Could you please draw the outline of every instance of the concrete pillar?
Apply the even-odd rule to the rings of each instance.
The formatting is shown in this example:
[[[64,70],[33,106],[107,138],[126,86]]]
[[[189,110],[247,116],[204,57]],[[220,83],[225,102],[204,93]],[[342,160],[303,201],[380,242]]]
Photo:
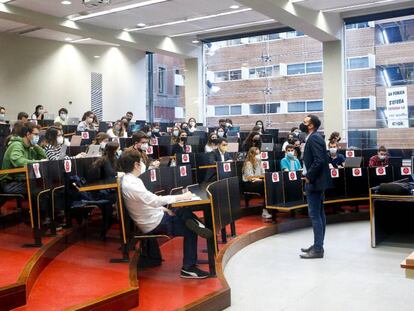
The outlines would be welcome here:
[[[195,117],[198,122],[204,122],[204,113],[202,108],[203,104],[202,95],[202,68],[201,57],[197,58],[185,59],[185,114],[186,120],[191,117]]]
[[[347,140],[347,110],[345,96],[345,72],[344,43],[342,39],[337,41],[323,42],[323,76],[324,110],[324,120],[323,124],[326,140],[333,131],[339,131],[344,142]]]

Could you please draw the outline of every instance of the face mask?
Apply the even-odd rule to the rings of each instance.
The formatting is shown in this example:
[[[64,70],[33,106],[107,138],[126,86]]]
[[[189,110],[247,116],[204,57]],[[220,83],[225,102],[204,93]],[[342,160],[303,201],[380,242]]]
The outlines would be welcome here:
[[[122,154],[122,150],[118,149],[116,152],[116,157],[119,158],[120,158]]]
[[[150,132],[147,132],[147,136],[151,136],[152,132],[148,131]]]
[[[261,124],[256,125],[261,128],[263,128],[263,125]]]
[[[91,123],[93,122],[93,118],[89,117],[91,118],[88,118],[87,117],[86,122],[90,124]]]
[[[287,151],[287,156],[290,158],[294,158],[294,151],[289,151],[288,153]]]
[[[176,131],[173,131],[173,135],[177,137],[179,135],[179,131],[178,130],[174,130]]]
[[[128,121],[129,123],[132,119],[133,118],[128,118],[130,117],[126,118]]]
[[[107,143],[105,142],[101,142],[100,144],[100,148],[103,149],[105,149]]]
[[[154,128],[153,131],[154,133],[158,133],[160,130],[158,128]]]
[[[307,126],[303,123],[301,123],[299,127],[299,129],[302,131],[300,132],[308,133],[308,126]]]
[[[229,128],[229,127],[233,126],[229,123],[226,123],[225,126]]]
[[[330,148],[329,150],[330,154],[335,155],[337,152],[337,148]]]
[[[60,114],[60,118],[63,120],[66,120],[67,116],[66,114]]]
[[[57,136],[57,143],[59,144],[63,144],[64,140],[63,136],[59,136],[58,138]]]
[[[0,120],[5,120],[5,114],[0,114]]]
[[[189,123],[191,127],[193,127],[197,124],[195,122],[191,122]]]
[[[40,136],[39,138],[39,135],[36,135],[32,137],[31,141],[31,145],[33,145],[33,146],[38,144]]]
[[[381,161],[385,160],[386,156],[384,155],[380,155],[378,156]]]
[[[142,151],[146,151],[147,150],[149,145],[147,144],[149,143],[144,143],[143,145],[142,143],[140,148]]]
[[[261,159],[260,155],[257,155],[255,156],[256,160],[261,160]]]
[[[222,153],[228,152],[227,151],[228,147],[226,146],[221,146],[220,149]]]
[[[223,137],[224,136],[224,132],[218,132],[218,135],[219,137]]]
[[[212,139],[211,138],[211,142],[216,145],[218,143],[218,139],[216,138]]]
[[[180,137],[180,140],[184,143],[188,142],[187,141],[187,137]]]
[[[43,109],[39,109],[38,112],[39,114],[43,114],[44,110]]]

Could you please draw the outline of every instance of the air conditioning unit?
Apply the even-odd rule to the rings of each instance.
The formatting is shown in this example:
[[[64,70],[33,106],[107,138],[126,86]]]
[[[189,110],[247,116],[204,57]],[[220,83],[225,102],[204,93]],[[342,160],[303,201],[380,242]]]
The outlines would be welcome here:
[[[105,5],[109,5],[111,1],[112,0],[82,0],[82,2],[85,6],[90,7],[95,7]]]

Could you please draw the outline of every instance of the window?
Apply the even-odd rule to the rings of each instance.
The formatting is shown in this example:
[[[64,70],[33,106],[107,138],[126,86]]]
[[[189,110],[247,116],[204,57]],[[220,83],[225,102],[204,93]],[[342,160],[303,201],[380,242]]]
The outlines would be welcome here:
[[[306,73],[321,73],[322,71],[322,62],[309,62],[311,63],[306,63]]]
[[[414,84],[414,63],[409,63],[405,64],[402,64],[386,66],[377,66],[377,86],[394,86],[403,85]]]
[[[269,40],[276,40],[280,39],[280,33],[276,33],[274,34],[269,34],[268,37]]]
[[[241,115],[242,113],[242,109],[241,105],[233,105],[235,106],[230,106],[230,114],[233,115]]]
[[[215,109],[215,115],[218,116],[222,116],[229,115],[229,106],[216,106]]]
[[[351,147],[355,147],[363,149],[373,148],[377,149],[377,130],[349,130],[348,133],[348,146]]]
[[[348,70],[361,69],[366,69],[370,67],[369,64],[369,57],[367,56],[363,56],[365,57],[356,57],[348,58],[347,62],[347,66]]]
[[[249,77],[250,79],[259,78],[272,77],[270,76],[275,75],[279,73],[279,66],[275,65],[275,66],[262,67],[252,68],[249,69]]]
[[[220,82],[229,81],[229,71],[224,71],[220,72],[216,72],[214,73],[215,77],[215,82]]]
[[[270,103],[266,105],[268,110],[266,111],[270,114],[275,114],[280,113],[280,103]]]
[[[364,22],[360,23],[348,24],[346,26],[346,30],[356,29],[360,29],[367,28],[371,27],[369,23],[370,22]]]
[[[254,104],[249,106],[249,113],[252,114],[264,114],[266,113],[265,108],[265,104]]]
[[[347,102],[348,106],[348,110],[355,110],[370,109],[370,102],[369,98],[351,98],[350,100],[349,98]]]
[[[289,102],[288,105],[288,112],[304,112],[306,111],[305,106],[306,105],[305,101],[301,101],[303,102]]]
[[[161,94],[166,95],[166,83],[167,75],[166,68],[164,67],[158,67],[158,93]]]
[[[179,85],[175,85],[175,96],[180,96],[180,87]],[[176,75],[179,75],[180,73],[179,69],[176,69],[175,72]]]
[[[323,101],[307,101],[307,112],[312,112],[323,111]]]
[[[306,72],[305,64],[303,63],[299,64],[292,64],[287,66],[287,73],[288,75],[292,75],[305,74]]]
[[[291,32],[286,32],[286,38],[294,38],[304,36],[304,33],[303,32],[295,31],[289,31]]]
[[[414,19],[405,20],[396,22],[381,23],[376,26],[376,39],[378,44],[390,44],[409,41],[414,41]]]
[[[230,80],[241,80],[242,78],[242,71],[240,70],[232,70],[229,72],[230,76]]]

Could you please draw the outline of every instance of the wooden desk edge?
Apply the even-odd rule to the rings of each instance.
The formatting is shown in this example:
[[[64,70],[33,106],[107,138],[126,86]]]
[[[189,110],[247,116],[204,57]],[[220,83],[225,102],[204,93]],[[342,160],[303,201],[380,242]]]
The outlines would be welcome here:
[[[81,187],[79,188],[79,192],[83,192],[101,190],[110,189],[114,189],[118,187],[118,184],[116,183],[107,183],[109,184],[93,185]]]
[[[178,202],[171,204],[171,208],[175,208],[186,207],[200,205],[209,204],[211,203],[210,199],[205,199],[205,200],[187,201]]]
[[[360,201],[369,200],[369,197],[362,197],[358,198],[340,199],[327,200],[322,203],[324,204],[344,203],[346,202]],[[298,204],[300,205],[295,205],[291,207],[275,206],[270,206],[266,205],[266,208],[270,209],[274,209],[282,211],[289,211],[306,207],[309,205],[307,204]]]

